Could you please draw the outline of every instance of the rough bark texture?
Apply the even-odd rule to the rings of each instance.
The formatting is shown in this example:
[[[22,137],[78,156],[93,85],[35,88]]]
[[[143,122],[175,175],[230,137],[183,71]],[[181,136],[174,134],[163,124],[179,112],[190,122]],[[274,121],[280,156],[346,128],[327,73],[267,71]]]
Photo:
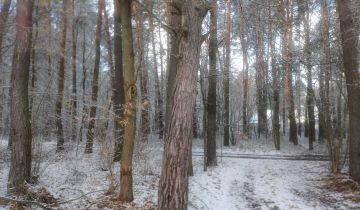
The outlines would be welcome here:
[[[178,40],[178,63],[172,68],[177,68],[177,73],[175,77],[173,87],[169,91],[173,91],[173,102],[169,110],[169,118],[165,138],[165,145],[158,195],[158,208],[164,210],[182,210],[187,209],[188,199],[188,169],[189,159],[188,154],[192,137],[193,110],[195,105],[197,75],[199,64],[201,25],[207,10],[203,9],[199,0],[195,1],[185,0],[187,1],[174,1],[168,4],[169,11],[174,11],[176,14],[170,12],[170,15],[182,15],[182,21],[177,23],[180,25],[169,25],[176,31],[173,38]]]
[[[102,14],[104,7],[104,0],[98,0],[98,14],[95,43],[95,59],[93,76],[92,85],[92,92],[91,96],[92,105],[90,109],[90,116],[87,134],[87,140],[85,149],[85,153],[92,153],[93,148],[93,144],[95,132],[95,121],[97,109],[96,103],[97,105],[98,92],[99,86],[98,88],[99,78],[100,56],[101,51],[100,50],[100,46],[102,26]]]
[[[223,124],[224,130],[224,135],[223,142],[224,146],[229,146],[230,130],[230,112],[229,107],[230,79],[230,46],[231,24],[231,8],[232,0],[227,0],[226,18],[225,23],[225,55],[224,68],[223,77],[224,99],[224,126]]]
[[[206,144],[207,148],[206,155],[207,155],[206,162],[207,166],[213,166],[217,165],[216,148],[216,96],[217,88],[216,90],[217,84],[217,68],[216,64],[217,52],[218,48],[217,47],[217,1],[213,0],[211,5],[210,16],[210,32],[209,55],[209,87],[207,99],[207,140]]]
[[[11,95],[10,99],[11,109],[11,128],[10,137],[12,144],[11,163],[9,173],[8,188],[8,192],[17,194],[20,193],[22,188],[25,183],[30,181],[31,171],[31,141],[32,143],[30,116],[29,106],[28,89],[30,65],[31,41],[33,0],[17,0],[16,31],[16,39],[13,59],[11,79]]]
[[[337,9],[339,14],[341,35],[342,44],[343,52],[343,58],[345,70],[346,83],[348,96],[349,125],[349,139],[350,171],[350,175],[355,181],[360,182],[360,113],[359,109],[360,103],[360,76],[358,58],[359,53],[357,47],[357,37],[354,30],[354,21],[352,18],[351,11],[349,5],[349,1],[345,0],[337,0]]]
[[[166,98],[165,122],[165,131],[164,135],[167,135],[166,131],[168,130],[168,127],[170,119],[171,109],[173,101],[174,87],[175,79],[177,72],[178,68],[179,56],[178,58],[179,50],[179,41],[175,36],[171,35],[169,41],[170,39],[170,43],[169,45],[170,47],[169,60],[167,63],[166,78],[167,76]],[[171,25],[175,31],[178,31],[181,25],[181,14],[179,10],[175,7],[174,7],[167,5],[167,19],[168,25]],[[166,136],[165,136],[164,137],[165,142],[167,138]]]
[[[125,101],[124,114],[125,125],[124,142],[121,159],[120,178],[120,189],[119,200],[126,202],[131,202],[133,199],[133,189],[132,166],[132,160],[134,147],[134,143],[136,130],[136,101],[137,97],[136,82],[134,62],[133,41],[133,37],[131,21],[131,0],[120,0],[120,15],[122,23],[122,35],[123,57],[123,68]]]
[[[120,161],[123,142],[124,129],[122,121],[123,115],[123,106],[125,101],[124,88],[123,64],[122,57],[122,47],[121,26],[120,7],[120,3],[118,0],[114,0],[114,53],[115,61],[114,72],[112,75],[112,91],[113,108],[115,116],[114,118],[115,130],[115,142],[114,161]]]
[[[64,90],[65,70],[65,48],[66,44],[67,24],[67,17],[66,13],[67,9],[67,0],[63,0],[63,2],[60,27],[61,32],[60,39],[60,57],[59,61],[58,82],[58,91],[55,110],[56,114],[57,144],[57,151],[65,150],[64,149],[64,137],[62,119],[62,112],[63,94]]]

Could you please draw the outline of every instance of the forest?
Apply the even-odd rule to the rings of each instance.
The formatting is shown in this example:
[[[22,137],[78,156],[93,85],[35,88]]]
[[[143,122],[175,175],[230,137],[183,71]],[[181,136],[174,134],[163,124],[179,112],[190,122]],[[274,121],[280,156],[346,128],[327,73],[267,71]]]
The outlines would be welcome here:
[[[0,210],[47,209],[73,209],[206,210],[298,210],[360,209],[360,0],[56,0],[0,0]]]

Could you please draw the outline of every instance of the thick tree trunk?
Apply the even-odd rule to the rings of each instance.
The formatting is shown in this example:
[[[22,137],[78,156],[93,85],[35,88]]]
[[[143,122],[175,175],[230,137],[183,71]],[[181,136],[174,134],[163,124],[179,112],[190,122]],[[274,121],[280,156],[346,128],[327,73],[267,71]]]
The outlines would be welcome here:
[[[11,163],[9,173],[8,188],[8,192],[17,194],[21,192],[25,183],[30,181],[31,175],[31,145],[32,139],[30,117],[28,91],[30,64],[31,45],[32,39],[31,35],[32,25],[32,20],[33,0],[17,0],[16,31],[16,39],[13,59],[11,79],[11,96],[10,100],[11,108],[11,128],[10,137],[12,144]]]
[[[134,143],[136,131],[136,103],[137,97],[136,82],[134,62],[133,41],[133,37],[131,21],[131,0],[120,0],[120,15],[122,23],[122,35],[123,57],[123,68],[125,101],[124,114],[125,125],[124,142],[121,159],[120,184],[120,189],[119,200],[126,202],[130,202],[134,199],[133,194],[132,161],[134,147]]]
[[[360,113],[359,109],[360,103],[360,81],[359,64],[358,59],[359,53],[357,47],[357,37],[354,30],[354,22],[351,15],[351,9],[349,5],[349,1],[343,0],[337,0],[337,8],[339,16],[340,22],[341,37],[342,43],[346,82],[348,97],[349,125],[349,140],[350,170],[350,175],[355,181],[360,182],[360,128]]]
[[[230,47],[231,25],[231,8],[232,0],[227,0],[226,18],[225,23],[225,55],[224,68],[223,77],[224,99],[224,135],[223,142],[224,146],[229,146],[229,142],[230,134],[229,136],[230,128],[230,115],[229,106],[230,78]]]
[[[114,53],[115,61],[114,72],[112,75],[112,92],[113,108],[115,116],[114,118],[115,132],[115,142],[114,161],[120,161],[123,144],[124,128],[122,121],[123,115],[123,106],[125,102],[124,87],[123,64],[122,44],[121,29],[120,4],[119,0],[113,0],[114,6]]]
[[[100,46],[102,26],[102,13],[104,8],[104,4],[105,4],[104,0],[98,0],[98,14],[95,43],[95,59],[93,76],[92,85],[92,91],[91,98],[92,104],[90,110],[90,116],[87,134],[87,140],[85,149],[85,153],[92,153],[93,149],[93,143],[95,135],[95,127],[97,107],[98,90],[99,88],[98,84],[99,82],[99,78],[100,56],[101,52],[100,50]]]
[[[167,80],[166,93],[166,99],[165,122],[165,131],[164,135],[168,134],[167,133],[169,123],[170,119],[171,109],[173,102],[174,87],[175,79],[178,69],[178,64],[179,60],[178,56],[179,52],[179,40],[174,36],[170,36],[170,40],[169,38],[170,44],[168,45],[170,48],[169,57],[169,61],[167,62],[166,73]],[[174,7],[167,5],[167,19],[168,25],[175,27],[174,30],[178,31],[180,26],[181,26],[181,15],[179,10],[175,7]],[[164,137],[165,142],[167,138],[166,136],[165,136]]]
[[[213,0],[211,4],[210,17],[210,40],[208,52],[209,52],[209,74],[208,78],[209,82],[209,87],[207,99],[207,126],[206,130],[207,134],[207,141],[206,145],[207,147],[206,156],[207,154],[206,162],[207,166],[213,166],[217,165],[216,148],[216,110],[217,78],[217,68],[216,64],[217,52],[218,48],[217,47],[217,4],[216,0]]]
[[[172,105],[169,109],[169,118],[165,138],[165,145],[158,195],[158,208],[164,210],[183,210],[187,209],[188,199],[188,166],[189,162],[188,157],[192,136],[193,110],[195,105],[197,74],[199,66],[200,47],[201,25],[207,10],[203,9],[200,0],[194,1],[187,0],[168,3],[169,11],[176,11],[176,14],[169,14],[183,17],[180,25],[169,25],[176,31],[172,36],[180,42],[171,44],[172,51],[175,46],[173,44],[178,44],[177,65],[172,67],[177,69],[177,74],[175,75],[173,87],[167,91],[173,91],[173,101]]]
[[[58,91],[56,103],[56,118],[57,140],[57,151],[60,151],[64,149],[64,137],[62,119],[62,112],[63,94],[64,90],[65,70],[65,49],[66,45],[67,23],[67,14],[66,16],[67,8],[67,0],[63,0],[63,5],[60,26],[61,33],[60,38],[60,58],[59,62],[58,81]]]

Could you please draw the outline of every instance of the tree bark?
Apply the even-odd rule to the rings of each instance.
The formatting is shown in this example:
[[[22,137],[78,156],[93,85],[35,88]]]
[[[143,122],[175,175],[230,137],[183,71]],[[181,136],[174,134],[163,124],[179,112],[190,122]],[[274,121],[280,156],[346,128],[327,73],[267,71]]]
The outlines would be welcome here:
[[[95,121],[97,109],[96,103],[97,104],[98,92],[99,86],[98,87],[99,79],[100,56],[101,52],[100,50],[100,46],[102,26],[102,13],[104,8],[104,4],[105,4],[104,0],[98,0],[98,11],[97,26],[96,30],[95,47],[95,59],[93,76],[92,85],[92,91],[91,98],[92,104],[90,110],[90,116],[87,134],[87,140],[85,149],[85,153],[92,153],[93,151],[93,143],[95,135],[95,125],[96,119]]]
[[[10,99],[11,109],[11,127],[10,138],[12,143],[11,162],[9,173],[8,188],[8,192],[17,194],[20,193],[25,183],[30,181],[31,175],[31,144],[32,140],[30,116],[29,106],[28,89],[30,65],[30,58],[32,42],[31,29],[32,31],[32,20],[33,0],[18,0],[16,8],[17,13],[16,18],[16,39],[13,59],[11,79],[11,95]]]
[[[216,109],[217,73],[217,66],[216,61],[218,48],[217,47],[217,4],[216,0],[211,1],[210,20],[210,40],[208,52],[209,52],[209,87],[207,99],[207,141],[207,145],[206,143],[207,148],[206,155],[207,155],[206,162],[207,166],[217,166],[216,147]]]
[[[122,152],[120,174],[120,189],[119,200],[126,202],[131,202],[133,199],[133,189],[132,166],[132,160],[134,147],[134,143],[136,131],[136,105],[137,95],[136,82],[134,62],[133,41],[133,35],[131,21],[131,0],[120,0],[120,15],[122,23],[122,35],[123,57],[123,68],[125,101],[124,114],[124,120],[126,121],[125,128],[124,139],[124,143]]]
[[[357,47],[357,37],[354,30],[354,22],[351,15],[351,9],[349,5],[349,1],[343,0],[337,0],[337,8],[339,16],[340,22],[341,37],[342,43],[346,82],[348,97],[349,125],[349,153],[350,165],[349,167],[350,175],[354,181],[360,182],[360,128],[360,113],[359,109],[360,103],[360,78],[358,58],[359,54]]]
[[[58,91],[56,103],[56,113],[57,145],[57,151],[65,150],[64,149],[64,137],[62,119],[62,112],[63,94],[64,90],[65,70],[65,49],[66,45],[67,23],[67,0],[63,0],[62,12],[60,26],[61,33],[60,38],[60,53],[58,77]]]
[[[178,43],[173,42],[171,48],[178,52],[176,64],[177,74],[175,75],[173,87],[167,91],[173,91],[173,102],[169,109],[169,118],[165,138],[165,147],[163,157],[162,167],[158,193],[158,208],[164,210],[183,210],[187,209],[188,199],[188,166],[189,162],[188,157],[192,136],[193,110],[195,105],[196,93],[197,74],[199,67],[200,46],[201,26],[204,17],[205,17],[207,10],[202,7],[200,0],[193,1],[189,0],[183,1],[174,1],[168,3],[168,12],[175,11],[169,15],[182,16],[182,21],[175,25],[170,25],[174,31],[172,39],[177,39]],[[174,45],[178,44],[178,50],[174,49]]]
[[[123,145],[124,127],[122,122],[123,118],[123,106],[125,102],[124,87],[123,65],[123,61],[121,29],[120,4],[119,0],[114,0],[114,49],[115,65],[114,72],[112,75],[112,91],[113,108],[115,116],[114,118],[115,132],[115,142],[114,161],[120,161]]]

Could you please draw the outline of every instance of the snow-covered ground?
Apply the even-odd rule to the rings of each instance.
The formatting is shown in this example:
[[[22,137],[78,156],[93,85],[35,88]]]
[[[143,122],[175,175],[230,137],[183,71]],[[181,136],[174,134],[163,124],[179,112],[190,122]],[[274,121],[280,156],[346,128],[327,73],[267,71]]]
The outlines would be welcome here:
[[[344,199],[342,194],[323,189],[324,182],[322,178],[327,176],[327,162],[261,159],[223,158],[218,157],[218,166],[210,168],[204,173],[203,168],[203,156],[193,156],[194,176],[190,178],[189,191],[189,209],[233,210],[260,209],[278,210],[303,209],[360,209],[360,204]],[[109,153],[97,144],[94,154],[83,154],[83,144],[80,144],[77,156],[75,146],[68,146],[65,153],[55,154],[56,143],[52,142],[43,142],[43,155],[41,159],[39,183],[33,189],[44,187],[62,203],[60,207],[64,209],[110,209],[121,206],[115,200],[119,176],[119,164],[112,165],[112,170],[103,171]],[[156,208],[157,190],[161,164],[162,146],[160,142],[152,142],[150,139],[148,144],[137,144],[134,163],[134,202],[126,205],[132,209],[147,209]],[[307,144],[306,140],[302,139],[299,146],[295,146],[283,139],[280,151],[274,150],[271,140],[254,140],[240,141],[237,146],[232,146],[228,148],[218,148],[218,153],[249,154],[293,155],[314,154],[324,154],[326,145],[316,144],[314,151],[310,152],[306,149]],[[0,140],[0,196],[6,196],[6,185],[9,167],[9,152],[6,148],[6,140]],[[202,152],[202,142],[198,138],[194,142],[193,151]],[[3,207],[0,202],[0,209],[10,209],[9,205]],[[110,189],[111,183],[115,186],[115,193]]]

